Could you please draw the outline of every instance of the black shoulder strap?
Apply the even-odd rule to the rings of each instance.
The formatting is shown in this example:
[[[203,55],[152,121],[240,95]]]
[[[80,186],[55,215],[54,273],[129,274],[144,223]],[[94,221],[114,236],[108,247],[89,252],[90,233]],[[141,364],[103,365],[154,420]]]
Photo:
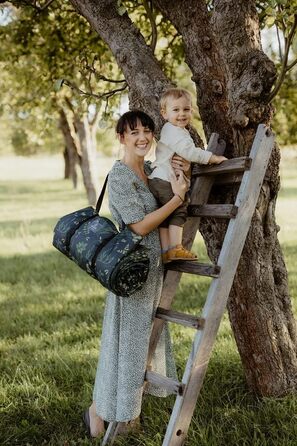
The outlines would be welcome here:
[[[107,175],[105,180],[99,197],[96,205],[96,211],[99,215],[99,211],[100,211],[104,196],[104,194],[105,192],[108,179],[108,175]]]

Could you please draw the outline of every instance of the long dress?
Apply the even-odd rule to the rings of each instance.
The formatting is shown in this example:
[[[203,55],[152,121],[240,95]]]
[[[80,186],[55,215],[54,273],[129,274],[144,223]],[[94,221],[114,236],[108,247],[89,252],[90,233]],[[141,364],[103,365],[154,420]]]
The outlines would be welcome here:
[[[141,243],[149,249],[150,267],[148,278],[143,288],[129,297],[120,297],[108,291],[105,308],[100,353],[93,395],[93,399],[96,403],[96,410],[98,415],[105,420],[123,422],[137,418],[140,414],[147,354],[153,318],[160,299],[163,279],[163,267],[161,262],[159,237],[158,230],[154,230],[144,237]],[[136,175],[134,171],[120,161],[116,161],[109,174],[108,186],[109,202],[110,211],[115,221],[120,225],[127,225],[140,221],[149,213],[157,209],[157,203],[145,183]],[[152,362],[152,370],[169,377],[176,378],[176,372],[167,325],[165,325]],[[150,385],[145,392],[158,396],[167,396],[166,390]],[[145,171],[149,174],[149,163],[145,162]]]

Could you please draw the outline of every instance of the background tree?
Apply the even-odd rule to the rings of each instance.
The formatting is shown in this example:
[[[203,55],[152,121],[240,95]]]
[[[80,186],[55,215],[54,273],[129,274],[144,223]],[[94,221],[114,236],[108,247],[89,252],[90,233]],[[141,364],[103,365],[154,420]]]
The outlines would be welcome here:
[[[40,13],[31,7],[13,10],[9,22],[1,27],[2,46],[1,57],[1,65],[6,74],[6,82],[2,82],[7,92],[5,102],[17,128],[13,141],[18,144],[18,154],[23,146],[22,153],[35,153],[38,149],[38,144],[33,145],[32,140],[41,140],[49,129],[53,132],[53,123],[58,121],[64,140],[67,168],[75,186],[77,182],[77,164],[81,167],[83,180],[90,203],[95,204],[98,191],[98,184],[95,159],[96,155],[98,122],[102,117],[106,120],[116,102],[113,97],[114,84],[120,90],[125,89],[125,82],[118,79],[121,74],[117,71],[114,76],[114,64],[110,53],[102,41],[78,15],[72,13],[74,19],[69,21],[68,11],[70,6],[56,4]],[[31,146],[21,145],[29,131]],[[80,96],[75,92],[87,89],[86,93]],[[95,85],[99,82],[95,89],[101,89],[94,99]],[[32,121],[42,123],[38,126],[32,125]],[[68,84],[69,88],[60,88],[63,84]],[[96,70],[96,77],[92,74],[91,70]],[[112,81],[118,81],[117,85]]]

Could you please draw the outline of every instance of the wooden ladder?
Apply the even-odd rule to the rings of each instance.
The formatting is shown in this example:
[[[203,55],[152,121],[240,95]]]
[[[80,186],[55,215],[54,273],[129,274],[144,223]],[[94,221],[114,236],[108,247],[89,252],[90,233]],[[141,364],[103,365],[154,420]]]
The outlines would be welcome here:
[[[153,325],[150,341],[145,381],[164,388],[177,395],[171,416],[162,446],[183,446],[207,368],[211,353],[228,298],[262,185],[272,149],[274,144],[274,138],[270,129],[261,123],[258,127],[249,156],[231,159],[219,165],[205,166],[195,166],[192,175],[197,177],[191,192],[191,204],[188,209],[190,217],[185,226],[186,241],[184,240],[187,249],[191,247],[198,229],[201,217],[207,217],[226,218],[230,219],[225,236],[220,254],[216,265],[209,265],[196,262],[175,261],[167,265],[168,270],[165,280],[162,295]],[[197,331],[181,382],[160,375],[150,370],[150,363],[164,325],[165,321],[177,323],[196,329]],[[201,316],[201,318],[171,310],[172,301],[181,276],[182,272],[213,277]],[[219,184],[224,184],[240,182],[235,204],[213,205],[207,203],[211,188],[214,183]],[[109,425],[103,440],[102,445],[112,444],[122,423],[112,421]],[[225,147],[225,142],[219,140],[218,134],[212,134],[207,149],[216,154],[223,154]]]

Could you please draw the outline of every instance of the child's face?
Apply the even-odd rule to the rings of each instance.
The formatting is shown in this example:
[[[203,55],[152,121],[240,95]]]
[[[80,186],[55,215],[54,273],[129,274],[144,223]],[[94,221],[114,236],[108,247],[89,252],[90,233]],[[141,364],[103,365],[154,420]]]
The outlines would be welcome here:
[[[166,108],[163,110],[161,110],[162,115],[167,121],[176,126],[183,128],[187,126],[190,122],[192,115],[192,110],[191,101],[183,96],[178,99],[176,99],[169,97],[166,102]]]
[[[151,147],[153,140],[154,135],[152,131],[147,127],[143,126],[140,121],[137,121],[136,129],[131,130],[128,126],[123,135],[119,135],[120,142],[125,145],[126,149],[130,155],[134,156],[135,155],[139,157],[144,157],[149,151]]]

